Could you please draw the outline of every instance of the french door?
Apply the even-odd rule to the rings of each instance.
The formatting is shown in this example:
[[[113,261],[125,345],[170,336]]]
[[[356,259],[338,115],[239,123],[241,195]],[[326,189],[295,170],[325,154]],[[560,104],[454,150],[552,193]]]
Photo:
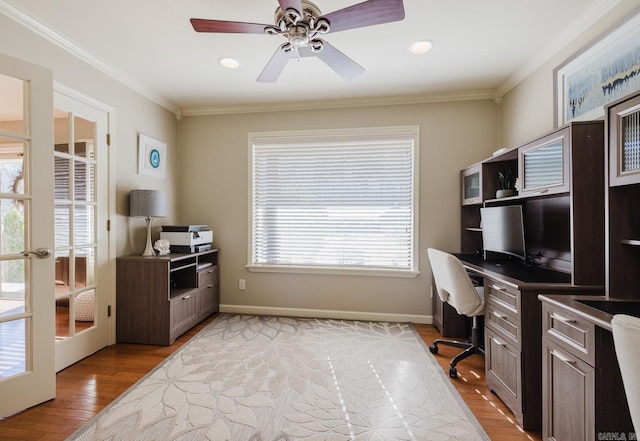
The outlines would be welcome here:
[[[108,155],[107,148],[108,114],[103,110],[83,101],[92,101],[78,93],[56,85],[54,95],[55,227],[55,287],[56,319],[56,372],[108,345],[109,333],[108,306],[109,302],[108,243],[107,219],[109,203],[108,198]]]
[[[53,78],[50,70],[0,54],[0,193],[0,398],[0,418],[55,397],[55,349],[54,338],[55,318],[52,285],[54,278],[54,261],[52,257],[54,244],[53,205],[53,110]]]

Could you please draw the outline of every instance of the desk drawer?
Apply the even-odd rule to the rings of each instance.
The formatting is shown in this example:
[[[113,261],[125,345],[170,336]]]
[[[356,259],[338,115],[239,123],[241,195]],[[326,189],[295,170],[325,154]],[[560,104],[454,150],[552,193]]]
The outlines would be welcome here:
[[[502,306],[512,313],[519,316],[521,308],[520,305],[520,291],[517,289],[502,282],[489,278],[485,278],[485,302],[488,304],[493,304]]]
[[[502,336],[511,344],[520,349],[521,332],[520,319],[498,304],[490,303],[486,305],[485,314],[485,325],[496,333]]]
[[[543,303],[543,324],[542,322],[543,335],[556,344],[593,366],[595,362],[595,325],[566,309]]]

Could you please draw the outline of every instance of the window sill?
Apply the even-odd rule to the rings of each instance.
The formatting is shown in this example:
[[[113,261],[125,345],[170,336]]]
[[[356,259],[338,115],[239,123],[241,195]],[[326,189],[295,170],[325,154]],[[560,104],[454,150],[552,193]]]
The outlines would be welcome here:
[[[305,266],[269,265],[246,265],[247,269],[252,272],[283,273],[308,274],[325,275],[339,275],[362,276],[394,277],[403,278],[416,278],[421,272],[414,270],[409,270],[374,268],[341,268],[337,267]]]

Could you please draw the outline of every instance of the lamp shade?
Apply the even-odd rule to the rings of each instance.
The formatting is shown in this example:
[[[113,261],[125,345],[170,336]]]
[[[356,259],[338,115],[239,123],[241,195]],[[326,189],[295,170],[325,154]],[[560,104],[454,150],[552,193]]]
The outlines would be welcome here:
[[[166,192],[155,190],[130,190],[130,217],[149,217],[154,218],[167,216],[167,196]]]

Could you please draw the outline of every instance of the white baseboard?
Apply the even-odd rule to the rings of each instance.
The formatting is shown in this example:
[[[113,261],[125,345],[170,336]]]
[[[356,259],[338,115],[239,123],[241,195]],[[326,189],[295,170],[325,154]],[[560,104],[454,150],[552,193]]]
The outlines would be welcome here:
[[[399,322],[403,323],[408,322],[419,324],[433,324],[433,319],[431,315],[396,314],[392,313],[382,313],[330,310],[307,309],[253,306],[220,304],[220,313],[268,315],[295,317],[316,318],[328,318],[349,320],[370,321]]]

